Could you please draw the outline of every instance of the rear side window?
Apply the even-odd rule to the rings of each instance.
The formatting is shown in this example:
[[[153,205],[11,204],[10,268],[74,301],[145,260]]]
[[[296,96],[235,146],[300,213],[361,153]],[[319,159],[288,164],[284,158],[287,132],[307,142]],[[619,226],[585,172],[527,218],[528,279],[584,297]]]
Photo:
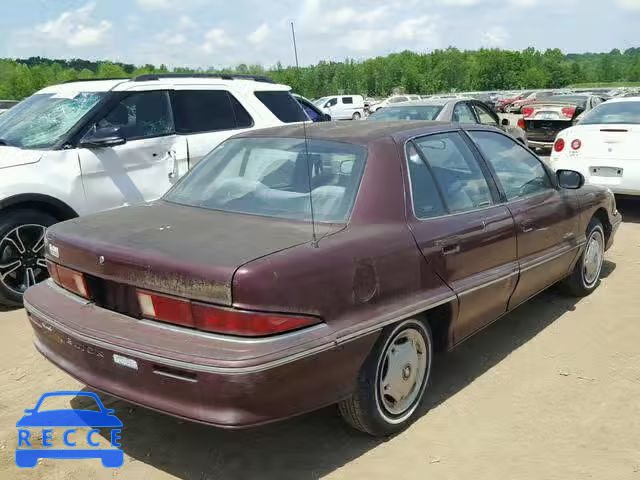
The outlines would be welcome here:
[[[306,121],[307,117],[298,102],[286,91],[256,91],[255,95],[279,120],[285,123],[290,123]]]
[[[345,104],[353,104],[354,102],[352,97],[343,97],[342,101],[344,105]]]
[[[183,134],[191,134],[251,127],[254,121],[249,114],[235,97],[225,90],[178,90],[173,93],[173,104],[176,132]]]
[[[466,145],[459,133],[446,133],[424,137],[416,140],[416,144],[431,167],[435,179],[440,188],[446,204],[450,213],[458,213],[488,206],[493,203],[491,193],[485,175],[470,149]]]
[[[409,174],[411,185],[411,191],[415,216],[420,219],[431,218],[444,215],[447,213],[429,168],[419,155],[413,144],[409,144],[407,151],[407,161]]]

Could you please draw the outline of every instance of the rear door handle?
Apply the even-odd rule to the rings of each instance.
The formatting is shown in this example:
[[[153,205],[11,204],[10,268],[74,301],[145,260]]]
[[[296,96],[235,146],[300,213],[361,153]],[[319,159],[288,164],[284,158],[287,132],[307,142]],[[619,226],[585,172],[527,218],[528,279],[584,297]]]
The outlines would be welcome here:
[[[536,229],[535,228],[533,225],[529,224],[523,224],[522,223],[521,228],[522,233],[527,233],[531,232]]]

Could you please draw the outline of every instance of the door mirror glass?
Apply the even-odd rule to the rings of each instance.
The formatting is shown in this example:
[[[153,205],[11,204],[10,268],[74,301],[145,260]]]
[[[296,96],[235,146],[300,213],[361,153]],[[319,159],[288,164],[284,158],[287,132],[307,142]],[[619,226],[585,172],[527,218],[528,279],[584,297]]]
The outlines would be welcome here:
[[[95,128],[91,130],[81,139],[80,144],[81,147],[90,148],[101,148],[118,146],[126,143],[126,140],[123,136],[120,130],[120,127],[109,126],[107,127]]]
[[[331,115],[327,114],[324,114],[323,117],[323,121],[331,121],[332,119]]]
[[[501,125],[504,126],[509,126],[510,123],[509,120],[510,119],[504,118],[501,121]]]
[[[570,170],[558,170],[556,173],[558,181],[559,186],[566,189],[577,189],[581,188],[585,184],[585,180],[584,176],[580,173],[576,171]]]

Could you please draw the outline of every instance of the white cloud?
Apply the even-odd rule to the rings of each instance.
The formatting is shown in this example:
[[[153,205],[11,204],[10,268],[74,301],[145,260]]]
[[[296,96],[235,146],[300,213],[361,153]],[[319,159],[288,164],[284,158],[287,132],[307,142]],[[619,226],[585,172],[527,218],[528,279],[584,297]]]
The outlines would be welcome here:
[[[221,48],[232,47],[235,43],[222,28],[214,28],[205,33],[204,38],[204,42],[201,47],[202,50],[207,53],[213,53],[217,48]]]
[[[621,8],[629,10],[639,10],[640,12],[640,0],[617,0],[616,2]]]
[[[112,27],[111,21],[103,20],[96,20],[92,17],[95,7],[95,3],[88,3],[88,4],[76,10],[68,11],[62,13],[55,19],[35,26],[31,40],[35,42],[44,42],[50,45],[60,44],[71,48],[78,47],[89,47],[103,43]]]
[[[422,51],[433,48],[439,45],[439,34],[438,30],[439,16],[424,15],[419,17],[411,18],[401,21],[387,29],[379,28],[354,29],[342,37],[342,46],[352,51],[362,54],[375,51],[383,47],[392,45],[396,50],[413,49]]]
[[[168,9],[172,6],[171,4],[171,0],[136,0],[136,4],[142,8],[150,10],[159,9]]]
[[[509,38],[509,34],[506,29],[500,26],[494,26],[482,33],[481,38],[481,46],[500,47],[504,47]]]
[[[257,46],[262,45],[267,39],[271,33],[271,29],[267,23],[263,23],[254,31],[248,36],[248,40],[252,45]]]
[[[188,15],[184,14],[179,17],[178,22],[178,28],[181,29],[189,29],[197,27],[196,26],[196,22]]]
[[[164,38],[163,42],[167,45],[176,46],[186,44],[187,40],[185,36],[181,34],[177,34]]]

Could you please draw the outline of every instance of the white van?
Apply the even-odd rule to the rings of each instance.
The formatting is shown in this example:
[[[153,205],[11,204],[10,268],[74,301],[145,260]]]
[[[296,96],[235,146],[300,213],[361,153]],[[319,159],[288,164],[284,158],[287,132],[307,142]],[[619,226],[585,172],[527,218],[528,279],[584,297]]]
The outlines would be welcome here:
[[[285,85],[279,85],[264,77],[220,75],[143,75],[135,78],[72,82],[44,88],[0,116],[0,304],[20,304],[25,289],[47,277],[43,240],[46,227],[77,216],[158,199],[182,175],[215,147],[234,134],[251,129],[308,121],[306,115]]]
[[[340,95],[336,96],[322,97],[313,103],[322,110],[326,114],[330,115],[333,120],[359,120],[364,117],[364,98],[360,95]]]

